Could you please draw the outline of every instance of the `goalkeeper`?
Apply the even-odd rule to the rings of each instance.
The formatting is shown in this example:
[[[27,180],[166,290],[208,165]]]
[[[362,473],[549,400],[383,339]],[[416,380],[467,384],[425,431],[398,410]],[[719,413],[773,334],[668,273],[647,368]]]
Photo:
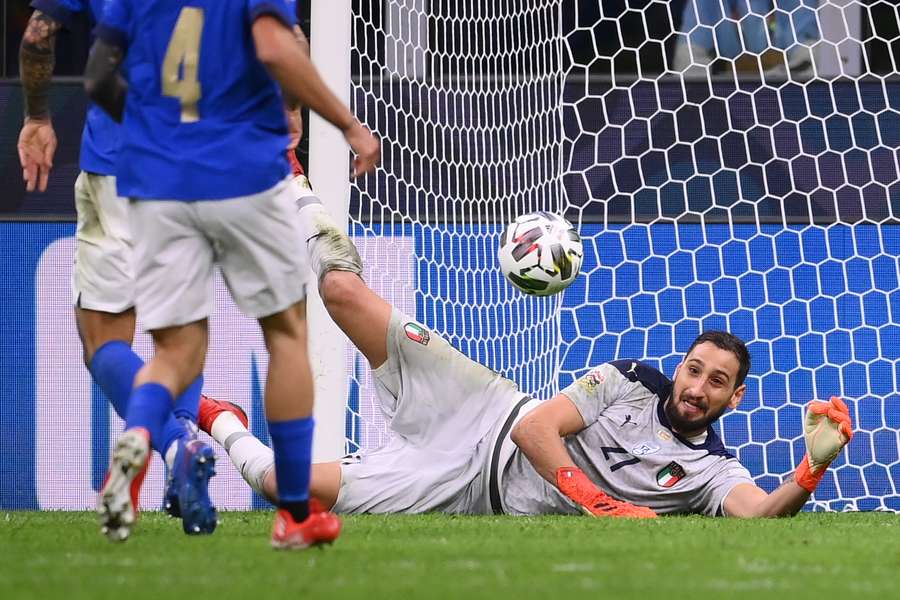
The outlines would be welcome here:
[[[706,332],[697,337],[671,381],[660,372],[637,361],[616,361],[599,366],[548,401],[538,402],[521,393],[513,382],[464,356],[432,331],[391,306],[363,283],[360,258],[348,237],[334,226],[319,202],[306,187],[299,202],[311,262],[318,275],[320,293],[332,318],[366,357],[374,371],[378,397],[394,436],[382,447],[338,461],[313,465],[310,493],[324,506],[340,513],[416,513],[434,511],[451,513],[562,514],[583,512],[593,516],[653,517],[657,514],[695,513],[744,517],[793,515],[805,504],[829,465],[852,436],[849,412],[840,398],[807,406],[805,428],[807,452],[792,477],[770,494],[755,485],[747,469],[728,453],[711,425],[726,411],[740,404],[751,359],[743,342],[726,332]],[[198,424],[222,445],[251,487],[274,502],[276,497],[273,453],[247,430],[247,416],[235,405],[202,397]]]

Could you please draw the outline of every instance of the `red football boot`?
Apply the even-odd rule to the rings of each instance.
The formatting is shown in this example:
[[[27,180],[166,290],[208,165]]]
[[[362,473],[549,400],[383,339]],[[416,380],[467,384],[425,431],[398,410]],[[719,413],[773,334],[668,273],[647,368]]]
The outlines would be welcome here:
[[[295,522],[290,513],[284,509],[279,509],[276,513],[272,531],[271,542],[272,547],[278,549],[290,549],[295,550],[317,545],[330,544],[339,536],[341,529],[341,521],[336,515],[330,512],[311,512],[307,519],[300,523]]]
[[[138,516],[138,496],[150,462],[150,434],[145,428],[137,427],[125,431],[117,441],[110,466],[100,491],[96,509],[102,532],[112,541],[123,541],[127,539]]]
[[[245,411],[237,404],[227,401],[216,400],[205,395],[201,394],[198,413],[198,419],[197,426],[203,431],[211,435],[211,430],[214,422],[222,413],[229,412],[236,416],[245,428],[249,428],[249,420]]]

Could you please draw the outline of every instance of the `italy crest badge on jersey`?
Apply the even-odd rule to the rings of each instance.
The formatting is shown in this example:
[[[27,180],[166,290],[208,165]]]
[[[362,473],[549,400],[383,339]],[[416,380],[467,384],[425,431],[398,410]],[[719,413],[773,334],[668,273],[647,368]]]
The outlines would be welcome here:
[[[428,344],[430,340],[430,335],[427,330],[415,323],[410,322],[403,326],[407,337],[411,340],[424,346]]]
[[[673,461],[657,473],[657,481],[660,486],[665,488],[669,488],[675,485],[679,481],[684,478],[686,474],[684,468],[676,462]]]

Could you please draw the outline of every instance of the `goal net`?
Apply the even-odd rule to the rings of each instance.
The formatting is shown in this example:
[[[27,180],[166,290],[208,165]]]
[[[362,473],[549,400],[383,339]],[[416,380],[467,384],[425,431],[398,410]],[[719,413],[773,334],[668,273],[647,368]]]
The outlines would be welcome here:
[[[775,488],[803,457],[802,408],[809,400],[841,395],[851,408],[857,434],[814,494],[815,509],[899,509],[900,329],[898,147],[900,143],[900,86],[869,58],[884,55],[898,38],[896,7],[882,2],[882,19],[868,3],[833,0],[689,0],[685,2],[542,0],[355,0],[352,19],[351,98],[356,114],[383,139],[383,163],[376,175],[351,184],[350,227],[361,251],[370,284],[388,299],[447,338],[465,354],[508,376],[536,397],[547,397],[596,364],[615,359],[640,358],[671,375],[693,338],[704,329],[727,329],[747,341],[753,360],[743,404],[718,423],[724,441],[766,490]],[[562,213],[580,228],[585,242],[584,273],[562,296],[546,299],[526,298],[501,280],[495,252],[503,225],[522,212],[540,209]],[[387,433],[374,401],[366,363],[354,354],[346,425],[348,451],[378,445]]]

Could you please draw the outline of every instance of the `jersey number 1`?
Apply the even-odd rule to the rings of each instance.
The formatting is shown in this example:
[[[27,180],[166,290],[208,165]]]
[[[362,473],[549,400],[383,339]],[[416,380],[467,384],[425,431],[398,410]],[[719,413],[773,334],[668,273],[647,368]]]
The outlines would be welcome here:
[[[162,65],[161,78],[163,95],[178,98],[181,105],[181,122],[186,123],[199,121],[198,104],[201,97],[201,87],[198,78],[198,69],[200,54],[200,44],[204,21],[204,9],[193,7],[184,7],[180,12],[169,42]]]

